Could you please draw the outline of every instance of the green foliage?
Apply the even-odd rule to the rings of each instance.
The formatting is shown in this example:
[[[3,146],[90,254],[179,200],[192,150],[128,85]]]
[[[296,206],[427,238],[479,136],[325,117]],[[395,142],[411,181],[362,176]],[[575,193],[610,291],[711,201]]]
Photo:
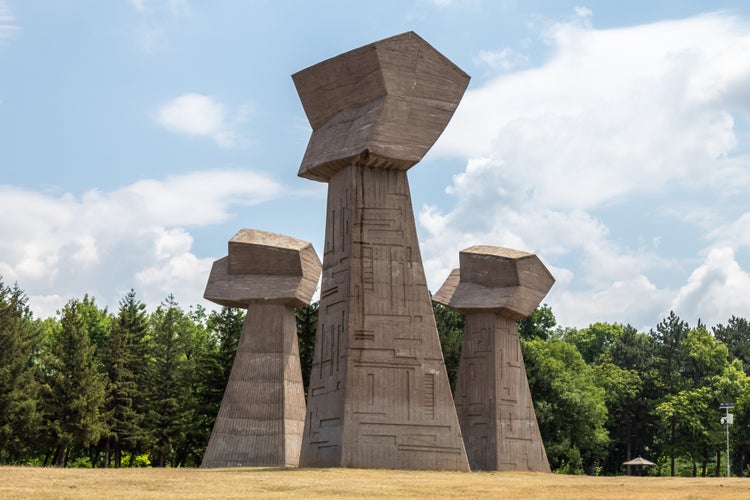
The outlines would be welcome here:
[[[433,301],[433,309],[445,364],[451,390],[455,392],[455,387],[457,378],[462,347],[464,324],[464,316],[461,314]]]
[[[220,407],[224,391],[230,375],[235,355],[241,335],[245,317],[244,310],[237,308],[223,307],[219,310],[212,311],[207,317],[205,331],[200,337],[207,336],[201,344],[200,354],[195,362],[195,372],[194,383],[196,394],[196,405],[194,411],[200,424],[196,426],[199,430],[195,433],[194,438],[193,460],[197,463],[204,450],[197,444],[202,440],[207,441]]]
[[[742,474],[750,463],[750,377],[743,369],[743,365],[739,358],[727,364],[721,376],[713,378],[711,387],[715,398],[714,403],[727,402],[733,402],[737,405],[732,409],[735,424],[730,427],[730,438],[732,442],[732,468],[736,475]],[[721,469],[719,472],[724,473]]]
[[[190,366],[187,362],[190,330],[194,326],[171,294],[154,312],[150,321],[152,345],[151,354],[151,363],[147,388],[151,405],[147,414],[146,425],[152,438],[151,447],[152,464],[157,467],[175,465],[177,447],[185,440],[192,394],[190,390]]]
[[[184,366],[180,377],[186,385],[187,395],[183,405],[187,414],[187,420],[184,431],[184,439],[175,444],[175,456],[171,465],[182,467],[187,466],[196,466],[200,464],[218,409],[205,404],[206,394],[213,392],[213,388],[209,386],[208,381],[204,375],[203,368],[208,360],[216,353],[216,347],[215,338],[207,327],[207,320],[208,316],[203,306],[192,306],[186,316],[183,325],[182,335],[185,339]]]
[[[690,459],[693,466],[693,475],[697,475],[697,466],[701,463],[705,467],[722,443],[722,435],[717,412],[718,404],[715,400],[710,387],[701,387],[681,391],[675,395],[671,395],[656,407],[656,414],[661,418],[665,434],[671,436],[666,449],[670,457],[678,456]]]
[[[624,369],[610,362],[603,363],[593,366],[593,373],[598,385],[604,390],[606,404],[609,412],[610,429],[629,421],[628,411],[633,408],[636,400],[640,397],[643,384],[641,377],[636,371]]]
[[[300,361],[305,395],[308,394],[316,334],[319,306],[320,303],[316,302],[306,306],[296,309],[296,321]]]
[[[650,334],[656,343],[660,364],[661,383],[667,393],[673,394],[681,389],[684,384],[681,375],[685,360],[682,344],[690,330],[688,324],[681,319],[671,310],[669,316],[657,324],[656,332],[652,330]]]
[[[518,321],[519,336],[523,339],[528,340],[536,339],[547,340],[553,335],[553,329],[557,324],[556,319],[551,309],[547,304],[543,304],[535,309],[528,317]]]
[[[110,333],[104,345],[104,352],[101,356],[107,376],[107,396],[105,404],[105,416],[107,428],[102,445],[105,453],[103,466],[121,467],[123,451],[136,449],[145,439],[142,424],[145,413],[145,405],[141,392],[141,386],[144,382],[146,320],[145,305],[136,300],[135,292],[131,289],[120,302],[118,314],[110,323]]]
[[[580,452],[577,447],[573,446],[567,448],[561,452],[561,457],[559,461],[559,466],[554,471],[555,473],[564,474],[579,475],[583,474],[583,461]]]
[[[110,325],[112,318],[108,313],[106,307],[103,309],[99,309],[95,302],[95,298],[90,297],[86,294],[78,303],[78,312],[82,316],[88,332],[90,344],[94,347],[95,359],[101,363],[101,356],[110,333]]]
[[[604,358],[614,364],[625,369],[637,371],[642,374],[648,372],[657,368],[658,363],[656,342],[651,335],[640,333],[628,324],[622,330],[603,355]]]
[[[540,429],[552,468],[556,469],[565,466],[567,471],[576,464],[574,448],[578,451],[583,469],[589,470],[604,457],[609,440],[605,425],[607,414],[604,390],[596,384],[594,371],[585,362],[575,347],[560,339],[544,340],[538,338],[531,340],[521,340],[530,388]]]
[[[29,311],[25,294],[17,286],[9,287],[0,282],[0,463],[54,464],[80,467],[125,466],[199,466],[230,373],[245,318],[243,310],[226,308],[209,313],[198,305],[185,312],[170,296],[150,315],[132,290],[124,296],[115,315],[99,308],[92,297],[71,300],[55,318],[35,320]],[[720,424],[719,402],[736,402],[730,434],[733,476],[750,470],[750,378],[747,373],[750,350],[750,328],[746,319],[733,316],[710,332],[701,324],[692,329],[672,312],[649,333],[641,333],[628,325],[595,323],[583,329],[559,328],[551,309],[545,304],[518,325],[537,417],[552,467],[558,473],[623,474],[623,461],[641,455],[660,464],[643,471],[650,474],[699,475],[726,474],[726,427]],[[464,316],[434,303],[435,317],[451,387],[455,384],[461,352]],[[306,387],[308,382],[317,325],[318,303],[297,310],[299,349]]]
[[[740,360],[746,370],[750,367],[750,322],[744,318],[739,318],[733,315],[728,321],[726,326],[719,324],[713,328],[713,332],[716,339],[727,346],[731,358]]]
[[[41,338],[41,331],[38,324],[33,323],[27,304],[27,296],[16,286],[7,288],[0,278],[0,463],[19,463],[30,448],[35,432],[41,421],[37,406],[39,387],[37,381],[37,367],[35,363],[37,355],[37,346]]]
[[[619,324],[599,323],[594,323],[588,327],[580,330],[573,329],[565,330],[562,335],[563,340],[575,345],[586,363],[591,364],[599,360],[600,357],[604,355],[623,333],[625,327]]]
[[[126,461],[130,466],[135,467],[150,467],[151,464],[148,453],[137,455],[126,455],[123,457],[123,461]]]
[[[609,415],[606,426],[611,440],[606,459],[602,462],[603,473],[610,474],[625,472],[625,468],[622,463],[637,456],[651,456],[653,452],[653,437],[658,430],[659,420],[652,412],[661,392],[657,364],[656,343],[650,335],[637,332],[632,326],[611,325],[596,323],[595,328],[599,331],[615,332],[615,335],[608,335],[596,362],[593,366],[597,384],[605,390],[606,403]]]
[[[96,443],[105,430],[101,411],[105,398],[105,380],[98,370],[94,358],[95,346],[91,345],[84,313],[80,301],[70,300],[62,310],[59,328],[52,333],[49,357],[46,361],[43,378],[42,398],[44,405],[44,428],[55,450],[55,465],[62,467],[66,466],[69,450],[77,446],[86,448]]]
[[[682,350],[684,354],[684,375],[691,381],[693,386],[697,386],[703,383],[707,378],[721,374],[728,361],[728,351],[727,346],[714,338],[703,325],[689,331],[686,337],[683,341]]]
[[[93,468],[92,462],[90,456],[80,456],[67,462],[66,467],[73,468]]]

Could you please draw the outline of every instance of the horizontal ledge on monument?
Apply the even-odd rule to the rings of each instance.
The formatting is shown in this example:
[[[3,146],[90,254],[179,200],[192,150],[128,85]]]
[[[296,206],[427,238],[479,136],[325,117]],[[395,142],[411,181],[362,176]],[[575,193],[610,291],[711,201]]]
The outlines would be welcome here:
[[[377,154],[370,150],[366,149],[358,153],[340,158],[329,159],[314,158],[302,165],[299,170],[298,176],[312,180],[322,182],[327,182],[337,173],[347,167],[351,166],[372,168],[376,169],[405,171],[409,169],[417,163],[420,159],[403,159],[393,158]]]

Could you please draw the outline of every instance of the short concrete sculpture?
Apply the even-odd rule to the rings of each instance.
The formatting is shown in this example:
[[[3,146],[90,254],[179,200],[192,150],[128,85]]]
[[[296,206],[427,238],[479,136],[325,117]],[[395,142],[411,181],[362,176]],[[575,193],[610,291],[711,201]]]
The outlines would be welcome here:
[[[421,259],[406,170],[418,162],[443,131],[468,84],[469,77],[418,36],[410,32],[361,47],[292,75],[313,132],[298,175],[328,183],[328,194],[324,261],[318,326],[308,399],[308,409],[300,464],[304,466],[454,470],[468,470],[468,462],[450,390]]]
[[[302,379],[294,308],[308,305],[316,289],[321,270],[320,261],[310,243],[273,233],[243,228],[229,241],[228,256],[216,261],[213,265],[204,297],[221,305],[248,309],[232,370],[202,463],[200,467],[279,466],[298,466],[305,415],[305,400]]]
[[[547,269],[534,254],[499,247],[475,246],[460,252],[460,269],[454,270],[433,299],[450,308],[465,314],[465,327],[455,397],[456,405],[470,463],[472,470],[509,470],[551,472],[537,422],[523,361],[516,321],[532,313],[554,283],[554,279]]]

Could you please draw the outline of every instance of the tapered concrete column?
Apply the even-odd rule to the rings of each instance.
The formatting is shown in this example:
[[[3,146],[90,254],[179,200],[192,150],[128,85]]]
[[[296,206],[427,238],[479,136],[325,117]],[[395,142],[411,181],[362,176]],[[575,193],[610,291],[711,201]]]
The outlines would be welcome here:
[[[529,315],[538,305],[554,282],[554,278],[534,254],[498,247],[476,246],[460,252],[460,269],[454,270],[433,299],[450,308],[465,314],[465,323],[461,357],[455,395],[455,401],[470,463],[472,470],[511,470],[551,472],[537,422],[524,365],[516,321]]]
[[[201,467],[275,466],[298,466],[305,415],[305,403],[294,309],[309,303],[320,275],[320,261],[309,243],[273,233],[245,229],[237,233],[229,242],[229,255],[214,263],[204,297],[222,305],[247,308],[247,313],[237,351],[220,409],[211,434]]]
[[[323,62],[292,76],[313,130],[298,175],[329,184],[320,307],[300,465],[309,466],[449,470],[468,471],[468,463],[447,376],[421,260],[406,170],[418,162],[443,131],[467,85],[469,77],[414,33],[405,33],[355,50]]]

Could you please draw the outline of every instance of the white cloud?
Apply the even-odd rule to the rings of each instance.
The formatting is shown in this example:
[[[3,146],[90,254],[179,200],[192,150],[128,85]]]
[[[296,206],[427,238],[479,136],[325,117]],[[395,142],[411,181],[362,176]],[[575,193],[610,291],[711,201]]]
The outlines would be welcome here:
[[[657,189],[671,182],[730,185],[726,175],[737,167],[729,157],[737,143],[732,114],[725,107],[733,89],[750,82],[750,73],[722,69],[735,66],[709,64],[715,56],[729,57],[724,52],[730,50],[737,67],[750,56],[750,43],[743,40],[748,29],[725,16],[715,15],[633,28],[599,31],[561,24],[555,29],[556,56],[543,67],[506,75],[468,93],[438,146],[438,152],[471,156],[493,156],[505,163],[511,177],[534,188],[537,199],[546,204],[565,204],[587,209],[638,189]]]
[[[577,17],[585,19],[591,18],[593,14],[592,10],[584,6],[575,6],[574,8],[574,12]]]
[[[649,195],[660,202],[658,212],[687,225],[689,216],[709,217],[694,224],[703,230],[707,220],[734,220],[735,215],[724,213],[719,200],[750,190],[750,159],[742,154],[742,136],[737,132],[736,117],[747,114],[750,83],[750,24],[727,14],[704,15],[688,19],[610,30],[595,30],[589,26],[590,10],[577,7],[575,20],[549,26],[543,35],[552,46],[552,58],[540,67],[503,74],[467,93],[434,153],[467,158],[466,167],[446,189],[454,203],[450,208],[424,207],[418,220],[427,231],[423,252],[431,289],[435,289],[457,263],[458,251],[472,244],[493,244],[537,252],[543,262],[565,273],[565,290],[558,283],[550,296],[554,310],[567,326],[585,326],[585,321],[614,321],[653,326],[674,300],[683,284],[663,278],[672,270],[676,275],[694,267],[694,255],[679,262],[667,254],[660,234],[649,236],[650,246],[638,240],[622,241],[622,229],[614,236],[609,218],[595,215],[613,207],[630,206],[635,196]],[[705,254],[720,240],[749,245],[750,226],[748,217],[724,224],[713,233],[706,233]],[[730,266],[727,260],[721,269],[744,276],[740,265]],[[728,278],[718,282],[730,293],[736,285]],[[693,302],[711,309],[715,305],[703,299]],[[633,205],[631,210],[642,212],[646,207]],[[718,317],[708,310],[703,317]]]
[[[528,65],[529,60],[528,57],[507,47],[496,51],[492,51],[482,50],[475,58],[475,63],[480,64],[484,64],[497,71],[507,71]]]
[[[745,212],[737,219],[727,223],[722,224],[710,231],[707,236],[711,239],[717,242],[717,245],[728,246],[731,248],[750,248],[750,212]]]
[[[549,297],[544,302],[554,302],[553,310],[560,325],[567,326],[584,327],[595,321],[606,321],[628,323],[641,331],[645,331],[654,326],[660,317],[664,317],[671,298],[675,294],[670,290],[659,289],[643,275],[637,275],[622,281],[615,281],[603,288],[576,292],[556,285]]]
[[[750,276],[736,261],[733,249],[727,247],[711,249],[702,265],[695,269],[686,283],[678,292],[672,301],[671,308],[679,315],[694,324],[700,319],[706,324],[711,325],[727,321],[732,315],[746,316],[750,308]]]
[[[221,147],[228,148],[238,146],[241,142],[236,126],[247,119],[248,110],[246,106],[239,109],[233,119],[229,117],[225,105],[209,96],[195,93],[187,93],[171,100],[161,106],[156,118],[158,123],[168,130],[178,133],[187,135],[208,137],[212,139]]]
[[[16,22],[16,20],[10,8],[5,0],[0,0],[0,43],[3,39],[7,39],[15,35],[20,29]]]
[[[116,304],[120,297],[108,296],[114,289],[123,294],[132,287],[149,306],[155,306],[171,291],[183,304],[199,303],[213,257],[201,258],[195,255],[189,228],[221,223],[231,217],[230,208],[239,204],[257,204],[279,197],[282,187],[266,176],[248,171],[215,170],[195,172],[159,180],[142,180],[111,192],[89,191],[78,197],[70,195],[50,196],[10,186],[0,186],[0,212],[14,216],[0,218],[0,274],[6,283],[19,282],[31,297],[30,303],[36,314],[44,317],[52,314],[69,298],[89,293],[107,304]]]

